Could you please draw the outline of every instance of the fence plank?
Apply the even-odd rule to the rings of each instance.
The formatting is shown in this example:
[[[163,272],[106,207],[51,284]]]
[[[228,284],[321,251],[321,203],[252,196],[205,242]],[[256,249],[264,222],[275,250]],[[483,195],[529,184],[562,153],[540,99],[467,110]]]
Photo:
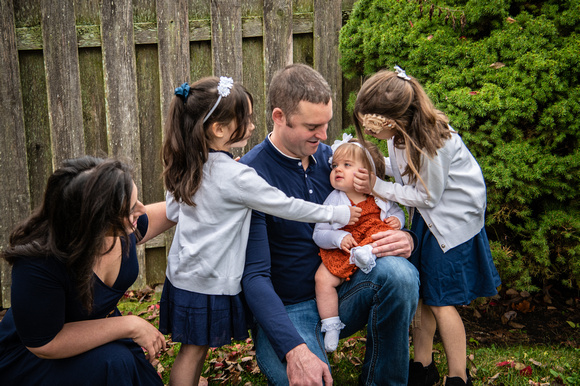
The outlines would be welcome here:
[[[110,0],[103,2],[101,10],[103,58],[106,100],[107,129],[109,136],[109,150],[111,155],[129,159],[134,168],[134,179],[140,194],[142,189],[141,166],[141,153],[139,127],[136,84],[137,84],[135,50],[133,35],[132,2]],[[145,250],[144,246],[138,246],[137,253],[140,268],[138,278],[134,284],[134,288],[142,288],[146,283]]]
[[[79,51],[79,66],[81,77],[81,95],[83,107],[83,122],[85,137],[85,150],[87,154],[98,156],[103,156],[108,154],[108,144],[106,128],[106,106],[104,87],[102,53],[100,49],[94,48],[86,48]]]
[[[175,87],[184,82],[189,82],[189,29],[187,0],[177,0],[173,2],[157,1],[157,9],[159,64],[159,69],[161,77],[161,95],[162,117],[162,125],[164,126],[167,113],[170,103],[174,95],[173,91]]]
[[[52,141],[53,166],[58,167],[63,159],[81,156],[85,151],[85,145],[83,127],[79,66],[75,27],[74,3],[66,1],[52,0],[42,1],[42,30],[44,50],[44,58],[46,71],[49,113]]]
[[[28,184],[27,162],[22,98],[20,88],[20,78],[15,33],[14,16],[12,0],[0,1],[0,62],[3,68],[0,72],[0,126],[2,130],[0,141],[0,165],[4,165],[0,170],[0,185],[4,191],[0,195],[0,209],[3,213],[0,217],[0,249],[8,244],[8,236],[14,225],[27,216],[30,210],[30,196]],[[0,307],[8,308],[10,304],[11,269],[4,259],[0,259]]]
[[[256,113],[254,116],[255,132],[250,139],[245,147],[238,152],[240,156],[246,153],[255,145],[263,140],[267,133],[267,129],[264,112],[265,108],[264,77],[263,54],[263,39],[257,38],[244,38],[242,47],[243,55],[243,84],[253,96],[254,103],[253,108]],[[245,0],[242,4],[242,15],[249,20],[258,20],[259,28],[259,35],[262,36],[262,28],[263,0]],[[244,25],[244,32],[247,28],[246,23]]]
[[[241,6],[239,0],[211,0],[212,56],[214,74],[217,76],[229,76],[238,81],[243,79],[242,58],[242,49]]]
[[[292,7],[292,0],[264,0],[264,30],[263,34],[265,79],[264,90],[265,99],[267,102],[267,94],[268,86],[275,72],[292,63],[293,38]],[[268,128],[272,127],[271,113],[266,104],[265,108],[266,124]]]
[[[330,124],[328,131],[328,138],[335,138],[342,130],[342,72],[339,66],[338,38],[342,23],[341,0],[314,0],[314,66],[325,78],[328,82],[333,93],[333,119]]]

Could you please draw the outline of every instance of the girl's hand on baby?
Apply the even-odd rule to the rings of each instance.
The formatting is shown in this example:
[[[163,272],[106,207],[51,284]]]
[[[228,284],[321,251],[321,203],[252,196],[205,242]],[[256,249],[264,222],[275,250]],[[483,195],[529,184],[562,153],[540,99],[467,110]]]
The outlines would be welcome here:
[[[401,224],[400,220],[396,217],[394,216],[390,216],[384,220],[385,224],[392,228],[393,229],[399,229],[401,228]]]
[[[347,253],[350,253],[350,249],[357,246],[358,244],[351,234],[349,234],[342,238],[341,244],[340,246],[343,251]]]
[[[350,220],[348,224],[348,225],[352,225],[356,223],[359,219],[361,215],[362,211],[362,209],[358,207],[354,206],[349,206],[350,212]]]
[[[373,174],[369,174],[367,170],[363,168],[359,168],[357,172],[354,173],[354,178],[353,182],[355,190],[360,193],[371,194],[372,190],[372,185],[373,187],[377,177]]]

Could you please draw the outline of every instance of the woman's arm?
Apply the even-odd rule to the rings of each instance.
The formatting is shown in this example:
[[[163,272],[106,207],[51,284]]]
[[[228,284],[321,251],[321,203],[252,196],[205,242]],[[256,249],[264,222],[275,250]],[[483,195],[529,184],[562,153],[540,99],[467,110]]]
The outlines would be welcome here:
[[[166,201],[154,203],[145,206],[147,214],[149,221],[147,232],[144,236],[142,240],[140,240],[138,244],[142,244],[173,227],[176,223],[168,219],[166,213]]]
[[[126,338],[131,338],[139,345],[145,348],[148,353],[147,356],[150,362],[154,360],[156,355],[165,347],[165,338],[155,327],[145,320],[135,315],[129,315],[109,318],[66,323],[58,334],[48,343],[39,347],[26,347],[35,355],[43,359],[59,359],[66,358],[81,354],[92,349],[116,340]]]

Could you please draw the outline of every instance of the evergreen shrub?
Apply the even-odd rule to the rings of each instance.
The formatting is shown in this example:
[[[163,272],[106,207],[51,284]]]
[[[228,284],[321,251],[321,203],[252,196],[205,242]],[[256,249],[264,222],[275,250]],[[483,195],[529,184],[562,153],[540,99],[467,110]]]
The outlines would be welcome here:
[[[340,34],[341,64],[346,77],[368,76],[383,68],[392,70],[395,64],[420,81],[437,107],[449,116],[451,126],[458,131],[480,165],[486,180],[488,195],[486,227],[495,261],[505,286],[532,291],[556,281],[570,288],[578,289],[580,280],[580,204],[578,195],[580,176],[579,138],[580,132],[580,1],[452,0],[361,0],[356,3]]]

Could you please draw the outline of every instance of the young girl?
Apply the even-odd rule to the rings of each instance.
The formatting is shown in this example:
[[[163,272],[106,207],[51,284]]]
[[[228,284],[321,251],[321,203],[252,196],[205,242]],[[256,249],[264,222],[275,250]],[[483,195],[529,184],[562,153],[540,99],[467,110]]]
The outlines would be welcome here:
[[[449,366],[449,374],[445,385],[472,385],[469,374],[466,370],[466,342],[464,326],[455,306],[468,304],[476,298],[496,295],[500,279],[493,262],[484,226],[484,217],[486,206],[486,188],[480,167],[459,136],[448,124],[448,118],[434,106],[419,83],[396,65],[396,72],[382,71],[369,78],[363,85],[358,95],[353,112],[358,135],[362,138],[363,132],[379,139],[388,140],[389,156],[386,173],[395,177],[395,183],[384,181],[362,170],[357,175],[355,183],[359,191],[369,191],[370,187],[382,197],[415,209],[411,228],[418,237],[417,251],[411,258],[420,273],[421,289],[420,326],[413,329],[415,361],[410,364],[409,385],[432,385],[438,381],[439,375],[432,358],[433,337],[437,326],[441,335]]]
[[[252,119],[252,97],[243,86],[226,77],[207,77],[190,86],[186,83],[176,89],[167,119],[163,149],[164,172],[163,176],[166,189],[167,217],[178,223],[168,258],[167,276],[161,300],[160,331],[172,334],[172,340],[182,344],[169,378],[172,385],[197,384],[208,347],[216,347],[230,343],[232,337],[240,341],[248,337],[240,291],[252,209],[287,219],[305,222],[327,222],[347,225],[359,217],[358,211],[346,206],[323,206],[292,198],[266,183],[253,169],[234,160],[229,152],[231,148],[244,146],[254,130]]]
[[[376,256],[372,254],[372,235],[385,230],[401,228],[405,220],[404,212],[395,203],[387,202],[368,194],[357,192],[354,187],[354,173],[361,168],[385,175],[384,157],[376,145],[369,143],[366,149],[348,134],[343,134],[343,141],[336,141],[332,147],[333,153],[331,161],[332,171],[330,175],[330,181],[335,190],[329,194],[324,204],[331,205],[345,204],[360,207],[363,213],[357,224],[338,229],[338,225],[316,224],[313,239],[321,249],[320,254],[322,262],[315,276],[317,306],[322,322],[322,332],[325,332],[325,349],[329,352],[336,350],[339,339],[340,330],[345,327],[338,315],[338,296],[335,288],[347,280],[359,267],[366,274],[375,266]]]

